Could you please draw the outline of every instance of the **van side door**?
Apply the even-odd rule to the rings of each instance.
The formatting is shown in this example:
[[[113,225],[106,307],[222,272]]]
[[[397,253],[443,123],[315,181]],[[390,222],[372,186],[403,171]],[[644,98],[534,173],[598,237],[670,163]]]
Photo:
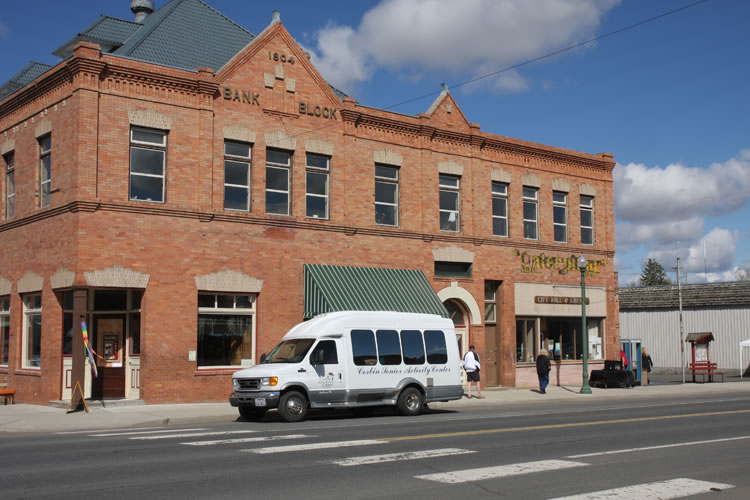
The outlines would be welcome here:
[[[344,375],[345,375],[343,355],[339,339],[322,339],[316,345],[312,351],[309,358],[314,375],[309,383],[311,402],[324,405],[344,402],[346,396]]]

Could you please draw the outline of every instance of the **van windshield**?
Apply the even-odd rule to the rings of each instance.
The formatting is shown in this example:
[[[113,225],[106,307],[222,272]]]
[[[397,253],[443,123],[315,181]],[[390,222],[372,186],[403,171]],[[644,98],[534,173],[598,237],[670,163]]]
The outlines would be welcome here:
[[[283,341],[272,350],[262,362],[262,364],[275,363],[297,363],[301,362],[314,342],[314,339],[292,339]]]

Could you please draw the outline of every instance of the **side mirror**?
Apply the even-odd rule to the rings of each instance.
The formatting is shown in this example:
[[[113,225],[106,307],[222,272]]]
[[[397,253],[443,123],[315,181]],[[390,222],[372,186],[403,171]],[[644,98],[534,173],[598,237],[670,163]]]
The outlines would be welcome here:
[[[262,364],[265,360],[267,355],[265,354],[267,353],[262,353],[260,357],[260,361]]]

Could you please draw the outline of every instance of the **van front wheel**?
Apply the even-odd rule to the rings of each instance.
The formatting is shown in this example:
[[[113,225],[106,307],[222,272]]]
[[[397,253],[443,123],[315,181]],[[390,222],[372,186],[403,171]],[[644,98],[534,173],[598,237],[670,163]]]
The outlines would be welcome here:
[[[298,391],[291,391],[284,394],[279,400],[278,411],[281,417],[288,422],[295,422],[303,420],[307,414],[308,404],[306,397]]]
[[[424,404],[424,398],[420,391],[413,387],[408,387],[402,391],[398,398],[397,407],[400,414],[404,416],[415,416],[421,414]]]

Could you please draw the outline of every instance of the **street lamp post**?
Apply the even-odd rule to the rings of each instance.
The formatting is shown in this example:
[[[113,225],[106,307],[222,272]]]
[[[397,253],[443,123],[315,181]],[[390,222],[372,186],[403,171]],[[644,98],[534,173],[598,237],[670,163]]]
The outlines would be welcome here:
[[[583,347],[583,363],[582,386],[580,390],[580,394],[592,394],[588,378],[588,336],[586,314],[585,276],[587,264],[587,260],[583,254],[581,254],[577,261],[578,266],[581,273],[581,295],[582,317],[581,323]]]

